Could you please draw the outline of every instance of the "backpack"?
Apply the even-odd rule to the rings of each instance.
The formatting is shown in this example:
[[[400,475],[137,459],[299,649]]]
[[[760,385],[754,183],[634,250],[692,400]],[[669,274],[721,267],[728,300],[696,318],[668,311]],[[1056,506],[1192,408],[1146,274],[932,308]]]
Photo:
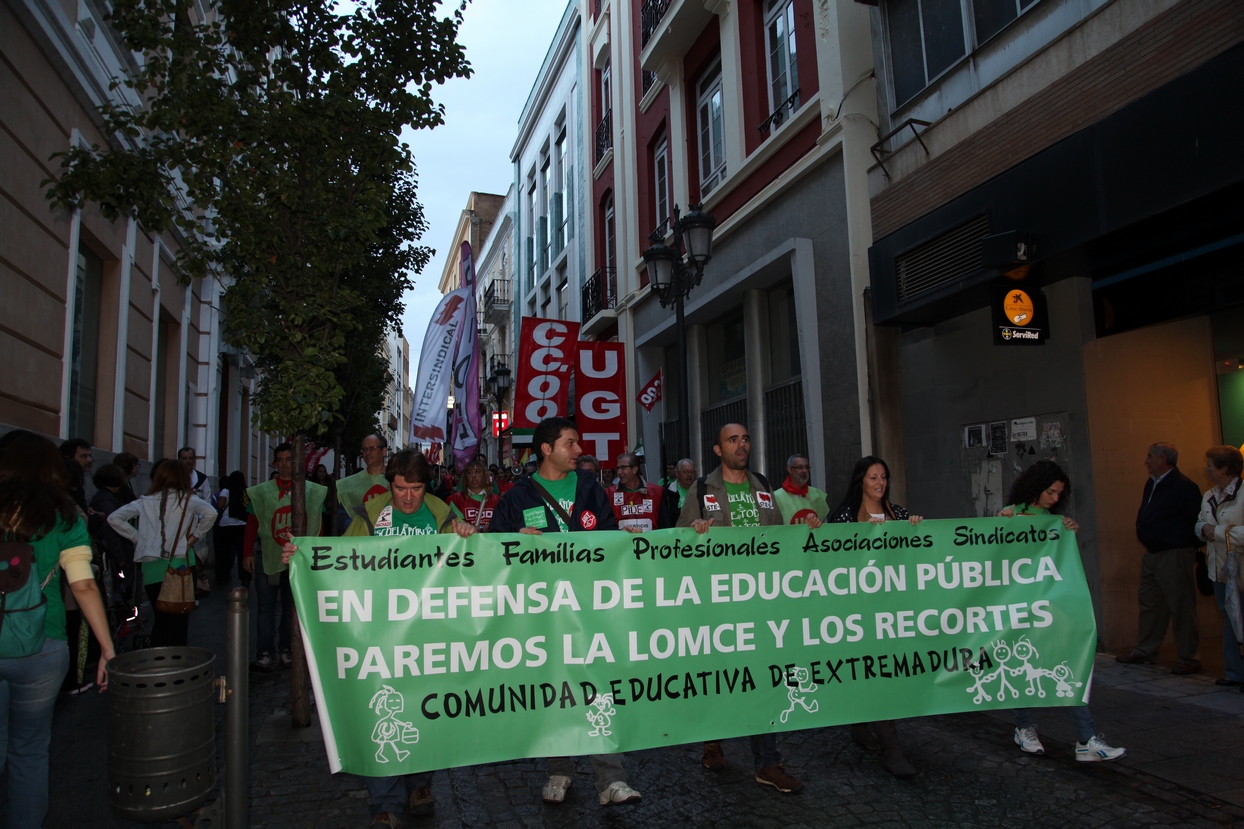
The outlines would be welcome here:
[[[46,640],[45,626],[47,602],[42,590],[57,573],[57,566],[41,580],[33,546],[26,542],[0,541],[0,658],[20,658],[40,653]]]

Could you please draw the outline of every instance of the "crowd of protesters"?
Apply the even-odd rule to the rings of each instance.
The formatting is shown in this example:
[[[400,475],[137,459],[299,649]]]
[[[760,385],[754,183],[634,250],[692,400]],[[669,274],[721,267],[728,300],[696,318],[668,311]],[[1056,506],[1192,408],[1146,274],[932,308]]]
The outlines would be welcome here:
[[[286,505],[292,494],[292,445],[274,447],[272,477],[249,487],[242,471],[234,471],[213,488],[190,447],[152,466],[148,490],[135,492],[140,459],[123,451],[95,470],[92,446],[80,438],[56,446],[46,438],[18,430],[0,437],[0,520],[11,561],[22,549],[47,605],[39,636],[13,650],[11,641],[0,638],[0,688],[9,708],[30,713],[7,726],[11,824],[38,826],[47,808],[47,774],[52,708],[57,695],[107,688],[106,664],[123,638],[133,647],[186,645],[190,640],[190,613],[166,610],[162,592],[167,573],[189,571],[204,596],[210,571],[221,588],[238,580],[257,594],[257,645],[252,670],[266,672],[291,665],[289,560],[295,553]],[[837,503],[811,484],[811,463],[805,454],[790,455],[780,485],[750,469],[751,438],[744,424],[723,424],[711,447],[720,464],[703,476],[689,457],[665,465],[659,481],[645,480],[642,455],[624,452],[603,469],[600,460],[582,451],[573,421],[550,417],[534,431],[532,457],[524,465],[490,464],[482,454],[458,469],[430,462],[415,448],[391,453],[384,437],[370,434],[360,445],[360,470],[338,480],[321,463],[306,477],[307,535],[506,532],[535,533],[619,529],[635,532],[686,526],[702,534],[714,526],[752,526],[924,520],[890,499],[890,470],[882,458],[859,459]],[[1199,671],[1195,640],[1182,633],[1192,572],[1162,550],[1183,552],[1204,544],[1213,591],[1223,616],[1224,677],[1217,684],[1244,688],[1240,654],[1244,521],[1237,513],[1244,460],[1236,447],[1216,446],[1206,452],[1209,488],[1201,499],[1177,469],[1173,445],[1151,445],[1145,464],[1150,471],[1136,527],[1148,551],[1141,589],[1141,642],[1119,662],[1151,661],[1168,624],[1175,624],[1181,657],[1173,673]],[[1059,514],[1071,492],[1071,479],[1052,460],[1038,460],[1017,476],[1000,517]],[[403,810],[424,815],[434,807],[427,773],[418,776],[367,779],[373,825],[399,826]],[[904,753],[894,720],[851,725],[852,741],[881,755],[882,766],[900,778],[918,773]],[[804,784],[787,770],[773,732],[750,737],[756,782],[786,794],[799,791]],[[601,806],[638,802],[642,795],[627,783],[621,754],[591,757]],[[1071,706],[1077,761],[1112,761],[1127,754],[1097,734],[1088,706]],[[543,800],[561,803],[574,779],[574,758],[552,758]],[[1026,753],[1044,754],[1031,709],[1015,710],[1014,743]],[[703,745],[702,765],[715,772],[727,765],[720,741]],[[1074,534],[1080,526],[1067,515],[1062,524]]]

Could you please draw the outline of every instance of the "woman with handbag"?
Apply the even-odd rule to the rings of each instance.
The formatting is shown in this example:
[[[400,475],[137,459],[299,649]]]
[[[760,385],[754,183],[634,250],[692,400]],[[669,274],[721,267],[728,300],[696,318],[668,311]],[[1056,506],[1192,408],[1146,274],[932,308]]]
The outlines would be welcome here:
[[[195,563],[192,547],[214,524],[217,513],[212,506],[192,493],[189,469],[178,461],[165,460],[157,464],[153,471],[151,486],[147,494],[111,513],[108,518],[109,525],[123,537],[135,540],[135,561],[140,562],[145,589],[154,611],[152,646],[185,646],[188,642],[188,616],[195,606],[194,575],[191,569]],[[129,521],[138,517],[137,530]]]
[[[0,767],[8,767],[9,826],[24,829],[43,825],[49,802],[49,753],[54,705],[69,663],[61,580],[67,582],[83,617],[100,644],[100,657],[94,676],[101,692],[107,685],[106,664],[115,654],[101,598],[91,567],[91,549],[86,523],[68,493],[69,478],[57,447],[49,439],[19,430],[5,435],[0,453],[0,542],[5,566],[0,591],[5,596],[0,642],[0,701]]]

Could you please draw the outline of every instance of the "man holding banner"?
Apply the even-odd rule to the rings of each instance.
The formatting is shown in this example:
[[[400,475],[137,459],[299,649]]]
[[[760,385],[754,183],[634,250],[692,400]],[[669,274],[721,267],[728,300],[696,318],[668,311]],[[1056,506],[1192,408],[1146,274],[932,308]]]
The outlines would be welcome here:
[[[474,525],[459,521],[448,505],[426,490],[432,476],[430,466],[422,454],[413,448],[395,454],[388,463],[382,478],[388,485],[383,493],[354,508],[352,521],[343,535],[347,537],[429,535],[439,533],[455,533],[464,539],[478,531]],[[431,814],[435,807],[431,787],[433,771],[426,771],[404,776],[365,777],[373,826],[399,827],[403,807],[415,816]],[[282,548],[282,563],[287,565],[298,548],[287,541]],[[378,706],[391,706],[389,699],[394,694],[384,692],[384,698],[372,702]]]
[[[604,491],[592,474],[577,469],[580,454],[579,433],[571,420],[553,416],[540,422],[533,433],[532,442],[539,465],[535,473],[520,479],[501,500],[493,514],[490,532],[516,532],[537,535],[549,532],[617,530],[617,523]],[[627,784],[620,754],[590,756],[601,806],[639,802],[642,795]],[[569,757],[549,758],[549,778],[541,793],[546,803],[562,803],[575,775],[574,759]]]
[[[719,468],[696,481],[693,493],[688,494],[677,527],[691,527],[702,535],[715,523],[725,526],[756,527],[781,525],[785,523],[766,479],[749,470],[750,436],[746,427],[737,423],[726,423],[717,433],[713,451],[722,459]],[[802,781],[787,772],[773,732],[750,736],[756,781],[785,793],[798,792],[803,786]],[[717,771],[725,768],[726,762],[720,741],[707,741],[703,747],[703,764],[706,769]]]

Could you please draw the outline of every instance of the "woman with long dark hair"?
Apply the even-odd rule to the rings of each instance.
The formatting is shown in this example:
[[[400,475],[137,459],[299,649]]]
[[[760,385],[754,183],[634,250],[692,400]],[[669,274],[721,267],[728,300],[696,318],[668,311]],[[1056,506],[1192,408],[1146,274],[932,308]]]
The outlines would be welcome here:
[[[68,471],[57,447],[48,439],[28,432],[6,437],[6,447],[0,459],[0,535],[7,551],[30,547],[34,563],[29,578],[39,578],[43,600],[21,615],[43,613],[42,629],[31,625],[31,637],[3,644],[17,654],[0,658],[0,685],[3,689],[4,710],[0,711],[0,745],[5,745],[9,795],[9,826],[40,827],[48,809],[49,751],[54,706],[70,661],[65,629],[65,607],[61,591],[61,579],[68,583],[82,615],[98,641],[101,654],[94,677],[101,691],[107,687],[106,662],[115,655],[103,604],[91,567],[91,546],[86,523],[68,493]],[[20,615],[10,611],[5,620]]]
[[[889,496],[890,473],[886,462],[877,456],[865,456],[855,464],[844,496],[838,507],[826,517],[830,523],[848,523],[857,522],[882,523],[886,521],[905,520],[914,525],[922,520],[922,516],[910,514],[902,505],[891,503]],[[914,776],[917,769],[907,760],[900,744],[895,721],[888,720],[870,723],[859,723],[851,725],[851,737],[858,744],[867,749],[882,751],[883,766],[894,775],[901,778]]]
[[[195,565],[192,546],[216,521],[216,512],[211,505],[192,493],[190,469],[178,460],[163,460],[153,469],[151,486],[147,494],[113,512],[108,518],[109,524],[123,537],[136,539],[135,560],[141,563],[143,582],[154,612],[152,646],[183,646],[187,644],[189,614],[167,614],[154,609],[166,571],[170,566],[176,569]],[[129,521],[138,517],[139,525],[136,530]]]
[[[1052,460],[1039,460],[1020,474],[1013,483],[1008,497],[1009,505],[998,513],[1002,517],[1048,515],[1060,514],[1065,499],[1071,494],[1071,482],[1065,472]],[[1087,706],[1070,706],[1070,711],[1077,735],[1075,749],[1076,761],[1091,762],[1116,760],[1126,755],[1126,749],[1109,745],[1096,733],[1093,719]],[[1044,754],[1044,747],[1038,737],[1032,710],[1028,708],[1014,709],[1015,730],[1012,739],[1025,753]],[[1064,515],[1062,524],[1072,532],[1078,532],[1079,524],[1072,518]]]

